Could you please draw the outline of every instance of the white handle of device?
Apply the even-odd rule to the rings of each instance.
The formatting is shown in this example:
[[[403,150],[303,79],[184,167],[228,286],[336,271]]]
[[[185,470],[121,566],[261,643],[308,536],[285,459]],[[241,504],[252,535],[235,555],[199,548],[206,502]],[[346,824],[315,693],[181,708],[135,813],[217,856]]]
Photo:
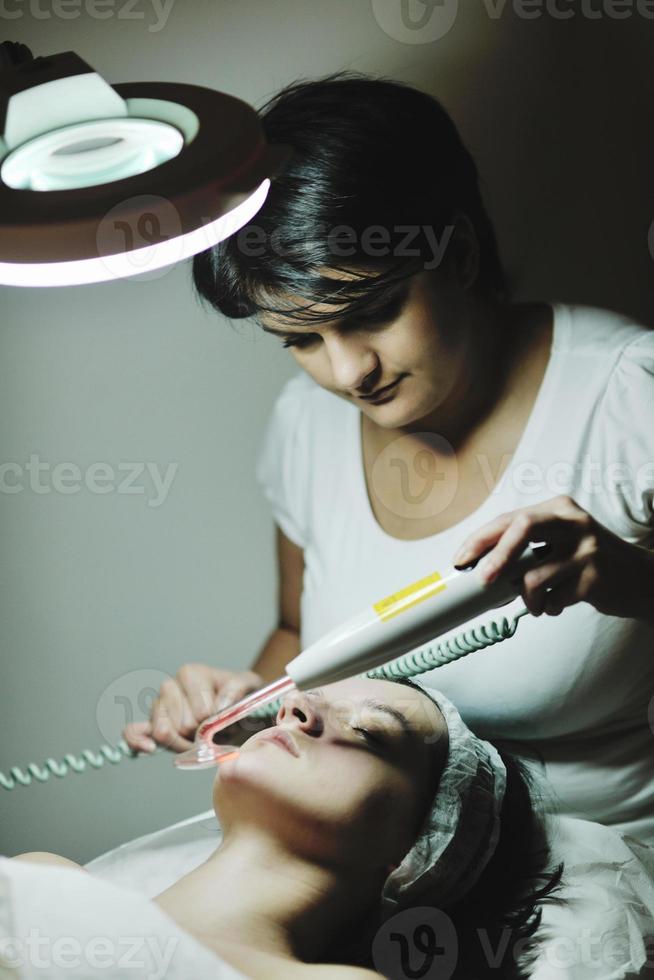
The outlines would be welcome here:
[[[508,603],[518,595],[524,573],[542,562],[552,549],[546,544],[530,545],[492,583],[485,585],[477,571],[483,566],[483,558],[473,569],[453,572],[445,578],[436,571],[355,614],[323,636],[286,665],[285,671],[299,689],[307,689],[358,675],[379,666],[464,623],[488,610]]]

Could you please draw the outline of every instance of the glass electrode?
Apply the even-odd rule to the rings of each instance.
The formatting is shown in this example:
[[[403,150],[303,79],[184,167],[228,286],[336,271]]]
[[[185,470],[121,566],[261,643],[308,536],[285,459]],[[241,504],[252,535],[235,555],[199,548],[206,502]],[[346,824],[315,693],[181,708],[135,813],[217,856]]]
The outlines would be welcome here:
[[[174,764],[180,768],[196,769],[203,768],[225,761],[230,753],[234,755],[238,753],[238,749],[232,746],[215,744],[212,739],[220,731],[250,714],[253,710],[273,701],[295,689],[296,685],[289,676],[278,679],[267,686],[226,708],[218,714],[213,716],[200,725],[195,737],[197,744],[185,752],[175,757]]]

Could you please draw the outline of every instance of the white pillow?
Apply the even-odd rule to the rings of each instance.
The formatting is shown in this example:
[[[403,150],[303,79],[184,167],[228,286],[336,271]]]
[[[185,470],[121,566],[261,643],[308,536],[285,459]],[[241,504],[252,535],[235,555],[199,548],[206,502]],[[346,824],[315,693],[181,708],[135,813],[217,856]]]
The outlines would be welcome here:
[[[546,821],[553,862],[565,861],[563,885],[558,894],[570,900],[567,906],[543,905],[542,927],[551,931],[551,938],[543,942],[529,980],[622,980],[636,975],[649,960],[654,967],[654,848],[620,831],[594,822],[559,814],[547,816]]]

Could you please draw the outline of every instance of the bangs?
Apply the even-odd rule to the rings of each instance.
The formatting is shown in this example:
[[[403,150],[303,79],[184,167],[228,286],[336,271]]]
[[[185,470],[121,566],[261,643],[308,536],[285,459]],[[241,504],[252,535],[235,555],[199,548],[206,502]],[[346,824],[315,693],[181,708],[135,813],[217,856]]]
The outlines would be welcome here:
[[[259,291],[253,298],[253,315],[259,324],[263,315],[270,314],[290,324],[317,324],[333,320],[354,321],[360,316],[373,319],[377,312],[395,301],[400,304],[409,293],[412,276],[421,270],[394,269],[389,272],[376,275],[358,271],[351,280],[319,275],[307,284],[301,294],[294,292],[292,304],[278,305],[283,294],[269,294]],[[352,274],[353,269],[334,270]],[[297,304],[296,299],[306,300],[306,305]],[[316,309],[326,305],[330,306],[330,310]]]

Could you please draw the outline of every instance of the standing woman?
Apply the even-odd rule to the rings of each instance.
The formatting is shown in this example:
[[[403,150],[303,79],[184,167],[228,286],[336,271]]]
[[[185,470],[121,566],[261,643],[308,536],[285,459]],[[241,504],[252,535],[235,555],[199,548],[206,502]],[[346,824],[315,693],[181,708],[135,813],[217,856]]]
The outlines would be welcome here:
[[[654,678],[654,332],[613,312],[556,302],[513,303],[479,187],[476,167],[447,114],[433,97],[395,81],[342,72],[286,87],[259,111],[267,140],[293,145],[294,156],[272,185],[263,209],[236,235],[194,258],[194,281],[200,296],[228,318],[251,317],[289,348],[300,370],[285,384],[271,412],[256,471],[276,520],[280,576],[279,622],[250,672],[235,672],[208,665],[186,664],[163,688],[150,722],[128,727],[124,735],[135,748],[153,748],[153,739],[177,750],[187,748],[198,721],[247,689],[278,676],[289,659],[352,613],[432,571],[475,560],[490,550],[499,568],[531,539],[552,543],[549,562],[525,576],[522,594],[502,615],[525,603],[533,615],[522,619],[515,637],[438,669],[427,678],[454,702],[466,723],[481,737],[500,741],[547,777],[553,795],[544,805],[618,828],[654,845],[654,740],[648,717]]]

